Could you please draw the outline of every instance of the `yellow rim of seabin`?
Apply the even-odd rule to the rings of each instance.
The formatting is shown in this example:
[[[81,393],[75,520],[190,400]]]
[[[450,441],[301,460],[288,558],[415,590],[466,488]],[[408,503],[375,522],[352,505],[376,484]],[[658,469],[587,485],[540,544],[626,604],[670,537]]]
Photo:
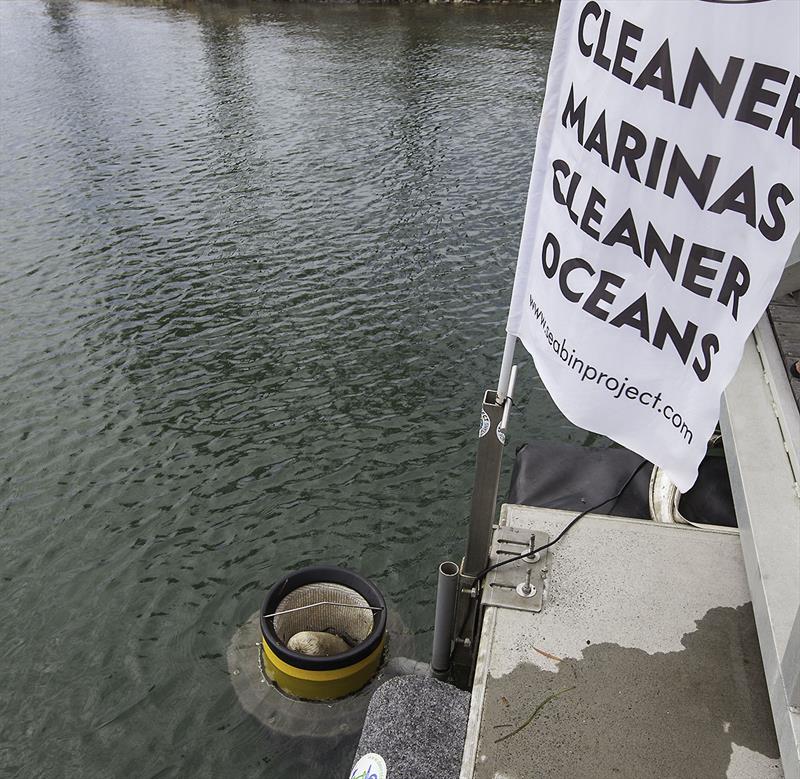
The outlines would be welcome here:
[[[262,636],[262,648],[267,675],[284,691],[295,696],[310,699],[321,700],[342,697],[361,689],[376,672],[383,652],[385,640],[382,638],[375,650],[366,657],[353,664],[339,668],[319,671],[305,669],[290,665],[277,656],[269,646],[266,640]]]

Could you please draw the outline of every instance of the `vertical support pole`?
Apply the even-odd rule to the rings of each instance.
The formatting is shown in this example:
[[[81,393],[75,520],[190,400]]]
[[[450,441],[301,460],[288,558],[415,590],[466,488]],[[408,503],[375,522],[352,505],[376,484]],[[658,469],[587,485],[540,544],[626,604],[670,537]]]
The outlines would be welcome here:
[[[465,555],[461,569],[461,586],[456,611],[456,632],[452,663],[453,677],[459,685],[468,686],[472,675],[474,652],[472,644],[479,617],[479,593],[474,590],[477,576],[485,567],[488,560],[505,436],[502,432],[498,436],[498,430],[503,418],[504,404],[497,401],[497,392],[488,389],[484,396],[481,411],[481,422],[471,503],[469,528]]]
[[[453,676],[458,684],[468,685],[473,672],[476,647],[471,644],[479,626],[480,616],[480,594],[477,590],[477,578],[488,562],[503,453],[506,437],[507,413],[510,409],[513,377],[517,374],[512,365],[517,337],[507,333],[505,343],[497,391],[487,390],[484,395],[481,411],[481,419],[470,512],[469,530],[465,554],[461,569],[461,584],[456,608],[455,641],[452,663]]]
[[[451,648],[453,636],[453,628],[459,581],[459,567],[455,562],[442,562],[439,567],[431,667],[434,677],[441,679],[446,678],[450,665]]]
[[[465,556],[462,572],[465,576],[474,577],[485,567],[488,559],[505,439],[505,433],[498,432],[503,416],[504,404],[497,401],[497,392],[490,390],[485,392],[481,414],[481,422],[471,503],[469,529]]]

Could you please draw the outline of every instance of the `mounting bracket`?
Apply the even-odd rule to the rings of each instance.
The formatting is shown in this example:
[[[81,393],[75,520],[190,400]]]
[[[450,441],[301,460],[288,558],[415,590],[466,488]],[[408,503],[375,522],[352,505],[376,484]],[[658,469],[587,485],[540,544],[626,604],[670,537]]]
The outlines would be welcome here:
[[[482,603],[484,607],[492,606],[530,612],[540,612],[543,607],[543,598],[548,571],[549,549],[536,554],[533,560],[525,557],[492,570],[487,576],[484,583]],[[546,532],[525,530],[509,526],[494,527],[490,555],[490,565],[520,554],[530,547],[532,534],[535,538],[533,546],[538,547],[549,543],[550,537]]]

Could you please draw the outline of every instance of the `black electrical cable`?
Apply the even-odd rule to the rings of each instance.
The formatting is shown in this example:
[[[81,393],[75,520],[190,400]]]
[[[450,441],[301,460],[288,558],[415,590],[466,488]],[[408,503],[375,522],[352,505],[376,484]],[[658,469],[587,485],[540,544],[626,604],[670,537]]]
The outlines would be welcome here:
[[[517,555],[512,556],[485,568],[476,576],[473,585],[476,591],[480,588],[482,581],[488,573],[502,566],[526,557],[530,557],[554,545],[583,517],[610,502],[619,498],[627,488],[641,469],[648,461],[644,458],[629,476],[616,494],[591,507],[586,509],[572,519],[553,540],[532,550],[529,549]],[[457,636],[462,634],[469,618],[468,610]],[[474,627],[473,629],[473,641],[474,639]]]
[[[478,587],[486,575],[490,572],[502,566],[526,557],[530,557],[554,545],[583,517],[608,503],[619,498],[627,488],[641,469],[648,461],[643,459],[626,480],[620,490],[614,495],[591,507],[586,509],[571,520],[558,535],[557,537],[548,543],[536,548],[532,550],[527,550],[517,555],[512,556],[485,568],[475,578],[475,586]]]

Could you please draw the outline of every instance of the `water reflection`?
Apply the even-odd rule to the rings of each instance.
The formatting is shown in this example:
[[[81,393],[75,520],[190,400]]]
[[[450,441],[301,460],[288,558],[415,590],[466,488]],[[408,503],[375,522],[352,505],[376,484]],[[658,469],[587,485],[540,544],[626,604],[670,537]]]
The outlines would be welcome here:
[[[76,8],[76,3],[71,0],[45,0],[44,5],[46,12],[53,22],[52,28],[54,32],[63,33],[68,31],[74,19]]]

